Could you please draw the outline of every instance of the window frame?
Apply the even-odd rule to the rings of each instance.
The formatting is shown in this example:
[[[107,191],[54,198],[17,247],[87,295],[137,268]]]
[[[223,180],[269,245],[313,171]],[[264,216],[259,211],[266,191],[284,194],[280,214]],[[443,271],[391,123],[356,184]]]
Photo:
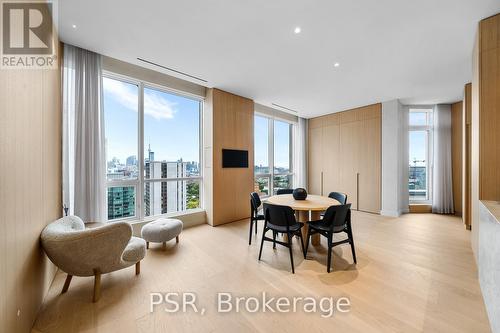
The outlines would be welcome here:
[[[103,70],[101,77],[116,80],[135,85],[138,87],[138,107],[137,111],[138,123],[137,153],[138,157],[138,175],[137,179],[118,180],[108,180],[107,174],[105,178],[106,202],[106,211],[108,211],[107,191],[109,187],[117,187],[134,186],[136,195],[135,200],[135,215],[130,217],[123,217],[110,220],[106,217],[106,221],[131,221],[136,220],[143,221],[155,218],[161,216],[166,216],[196,210],[194,209],[188,209],[181,211],[146,216],[144,208],[144,187],[147,182],[171,182],[195,180],[199,182],[199,209],[203,209],[204,205],[203,194],[203,156],[202,152],[203,142],[203,112],[205,99],[204,97],[170,88],[169,87],[138,79],[121,74],[106,70]],[[199,176],[190,177],[151,179],[145,178],[144,169],[144,158],[145,154],[144,139],[144,88],[156,90],[161,92],[195,100],[199,102],[199,138],[198,143],[199,149],[198,153],[199,159]],[[105,158],[105,169],[107,172],[107,158]],[[102,98],[104,102],[104,96]]]
[[[434,107],[427,105],[420,105],[416,106],[409,106],[408,110],[409,114],[414,113],[426,113],[426,125],[412,125],[410,122],[410,117],[408,117],[408,150],[409,152],[410,137],[410,133],[420,131],[426,132],[426,175],[427,195],[425,200],[412,200],[408,188],[409,200],[409,204],[431,204],[433,196],[433,188],[432,184],[433,180],[433,125]],[[408,172],[410,168],[410,162],[408,158]],[[409,177],[410,173],[408,173],[408,180],[409,182]]]
[[[268,195],[264,195],[260,198],[267,198],[274,195],[274,180],[275,176],[286,176],[291,177],[291,184],[292,188],[295,181],[294,162],[295,134],[297,123],[284,119],[278,117],[274,117],[266,114],[254,111],[254,125],[256,116],[268,119],[268,145],[267,149],[268,155],[269,173],[256,173],[254,170],[254,185],[258,178],[265,178],[269,179],[269,191]],[[290,143],[289,158],[290,164],[288,173],[275,173],[274,156],[274,125],[275,121],[283,122],[291,125],[289,136],[289,145]]]

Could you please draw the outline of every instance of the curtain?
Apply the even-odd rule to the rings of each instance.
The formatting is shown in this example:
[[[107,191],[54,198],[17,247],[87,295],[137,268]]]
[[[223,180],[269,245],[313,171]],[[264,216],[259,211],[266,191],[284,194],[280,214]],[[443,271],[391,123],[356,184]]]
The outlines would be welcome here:
[[[434,167],[433,168],[433,196],[432,209],[433,213],[446,214],[450,214],[454,213],[453,197],[452,178],[451,139],[451,105],[436,105],[434,111],[434,133],[433,156]]]
[[[294,187],[298,187],[307,188],[307,152],[308,120],[304,118],[298,117],[298,127],[296,139],[296,156],[294,165],[296,166],[296,183]]]
[[[63,53],[63,67],[62,72],[63,90],[63,204],[69,208],[69,214],[78,216],[87,222],[92,221],[101,222],[106,220],[105,164],[104,143],[104,120],[102,106],[102,77],[101,56],[95,53],[66,44]]]

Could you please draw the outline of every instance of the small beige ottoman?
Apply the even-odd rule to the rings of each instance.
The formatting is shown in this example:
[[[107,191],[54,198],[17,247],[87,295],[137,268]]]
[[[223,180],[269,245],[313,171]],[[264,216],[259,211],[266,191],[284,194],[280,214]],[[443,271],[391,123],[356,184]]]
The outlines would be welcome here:
[[[180,242],[179,241],[179,235],[183,229],[183,225],[182,221],[177,219],[160,218],[143,226],[141,230],[141,234],[142,238],[146,241],[146,248],[149,248],[149,242],[164,243],[164,244],[176,237],[176,243]]]

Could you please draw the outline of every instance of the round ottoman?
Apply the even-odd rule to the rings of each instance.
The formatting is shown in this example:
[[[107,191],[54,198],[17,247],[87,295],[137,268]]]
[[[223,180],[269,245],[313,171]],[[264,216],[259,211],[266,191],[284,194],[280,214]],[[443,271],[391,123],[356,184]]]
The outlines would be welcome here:
[[[142,238],[146,241],[146,248],[149,248],[149,242],[165,243],[171,239],[176,238],[176,242],[179,243],[179,235],[183,228],[183,224],[181,220],[175,219],[160,218],[147,224],[143,226],[141,230],[141,234]]]

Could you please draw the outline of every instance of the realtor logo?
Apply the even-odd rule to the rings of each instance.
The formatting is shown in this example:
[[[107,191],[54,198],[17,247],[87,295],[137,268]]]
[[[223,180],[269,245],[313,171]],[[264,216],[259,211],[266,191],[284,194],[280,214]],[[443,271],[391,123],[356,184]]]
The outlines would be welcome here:
[[[53,2],[40,2],[1,1],[1,7],[2,11],[1,15],[2,19],[2,39],[1,68],[12,68],[25,69],[29,68],[38,69],[44,69],[57,68],[57,61],[54,31],[53,16]]]

